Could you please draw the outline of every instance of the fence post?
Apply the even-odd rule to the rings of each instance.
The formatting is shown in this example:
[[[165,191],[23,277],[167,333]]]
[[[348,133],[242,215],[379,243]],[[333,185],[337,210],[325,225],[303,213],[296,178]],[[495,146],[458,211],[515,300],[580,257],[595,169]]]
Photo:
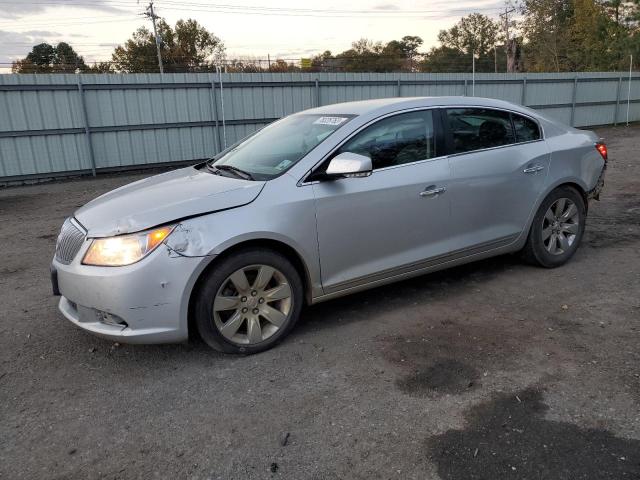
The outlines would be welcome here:
[[[91,131],[89,125],[87,112],[85,99],[84,94],[84,90],[82,84],[80,75],[78,73],[77,78],[77,83],[78,89],[81,105],[81,112],[82,118],[84,125],[85,135],[87,143],[89,156],[91,165],[92,174],[95,178],[96,174],[96,165],[93,147],[91,137]]]
[[[616,97],[616,100],[614,112],[614,119],[613,123],[616,127],[618,122],[617,123],[619,112],[619,107],[621,88],[622,80],[622,76],[620,76],[618,81]]]
[[[523,106],[526,106],[526,98],[527,80],[525,76],[523,79],[521,102],[522,107]]]
[[[221,104],[222,124],[223,139],[224,149],[227,149],[226,125],[224,103],[223,80],[222,79],[222,68],[219,66],[216,67],[217,70],[220,87]]]
[[[464,81],[464,96],[467,96],[468,81],[466,78]]]
[[[217,103],[217,98],[215,90],[215,77],[212,73],[211,78],[211,91],[212,111],[213,119],[215,123],[215,129],[214,142],[215,154],[219,154],[221,150],[220,146],[221,144],[219,128],[218,112]]]
[[[402,79],[398,78],[397,83],[397,97],[401,97],[401,80]]]
[[[572,96],[572,106],[571,113],[570,126],[575,126],[575,121],[574,123],[575,117],[576,104],[577,92],[578,79],[577,75],[574,79],[574,82]]]
[[[319,81],[317,77],[315,80],[315,87],[316,103],[316,107],[319,107],[320,105],[320,92]]]
[[[630,60],[629,77],[628,84],[627,99],[626,120],[626,125],[628,128],[629,124],[629,120],[630,102],[631,91],[632,79],[632,67],[633,57],[634,56],[630,55]]]

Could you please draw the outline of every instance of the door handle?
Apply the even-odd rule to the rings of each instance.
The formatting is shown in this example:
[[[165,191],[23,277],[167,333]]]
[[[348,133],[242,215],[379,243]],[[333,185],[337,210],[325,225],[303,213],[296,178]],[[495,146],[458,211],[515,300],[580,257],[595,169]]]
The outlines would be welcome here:
[[[533,165],[535,166],[528,167],[523,170],[524,173],[535,173],[544,169],[544,167],[540,165]]]
[[[428,197],[437,196],[437,195],[445,192],[446,188],[444,187],[432,188],[426,187],[429,188],[419,193],[420,197]]]

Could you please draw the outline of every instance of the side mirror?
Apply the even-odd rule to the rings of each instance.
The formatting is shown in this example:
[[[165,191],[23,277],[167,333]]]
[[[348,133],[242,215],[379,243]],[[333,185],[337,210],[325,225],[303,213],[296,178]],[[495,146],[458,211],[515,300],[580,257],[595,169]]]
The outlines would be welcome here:
[[[351,177],[365,177],[371,175],[372,171],[372,162],[369,157],[355,153],[349,152],[344,152],[339,154],[331,160],[326,170],[325,175],[330,178]]]

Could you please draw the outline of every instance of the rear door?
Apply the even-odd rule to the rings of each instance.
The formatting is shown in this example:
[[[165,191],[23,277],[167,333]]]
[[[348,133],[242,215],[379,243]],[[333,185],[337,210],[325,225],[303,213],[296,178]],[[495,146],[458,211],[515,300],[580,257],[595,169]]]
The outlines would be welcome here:
[[[347,178],[313,183],[317,212],[317,227],[323,287],[326,293],[358,286],[418,268],[424,260],[446,252],[449,230],[450,207],[447,189],[449,184],[450,172],[447,158],[442,153],[442,138],[438,127],[439,117],[437,110],[422,110],[398,114],[384,118],[357,133],[327,159],[323,169],[332,157],[342,152],[351,152],[366,155],[372,159],[373,173],[366,178]]]
[[[534,119],[506,111],[476,107],[470,108],[446,108],[442,112],[448,142],[452,178],[449,192],[452,206],[451,247],[455,250],[477,247],[490,249],[511,243],[522,231],[542,189],[549,165],[550,155],[547,145],[542,139],[540,128]]]

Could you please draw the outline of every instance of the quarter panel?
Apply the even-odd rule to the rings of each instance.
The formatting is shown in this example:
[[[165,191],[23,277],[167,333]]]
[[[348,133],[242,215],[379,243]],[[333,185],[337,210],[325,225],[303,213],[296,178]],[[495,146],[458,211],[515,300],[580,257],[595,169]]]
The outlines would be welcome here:
[[[603,159],[595,148],[596,137],[593,133],[575,130],[556,136],[547,140],[551,153],[550,173],[548,178],[547,191],[551,190],[560,184],[570,182],[579,184],[586,192],[594,188],[605,163]]]

